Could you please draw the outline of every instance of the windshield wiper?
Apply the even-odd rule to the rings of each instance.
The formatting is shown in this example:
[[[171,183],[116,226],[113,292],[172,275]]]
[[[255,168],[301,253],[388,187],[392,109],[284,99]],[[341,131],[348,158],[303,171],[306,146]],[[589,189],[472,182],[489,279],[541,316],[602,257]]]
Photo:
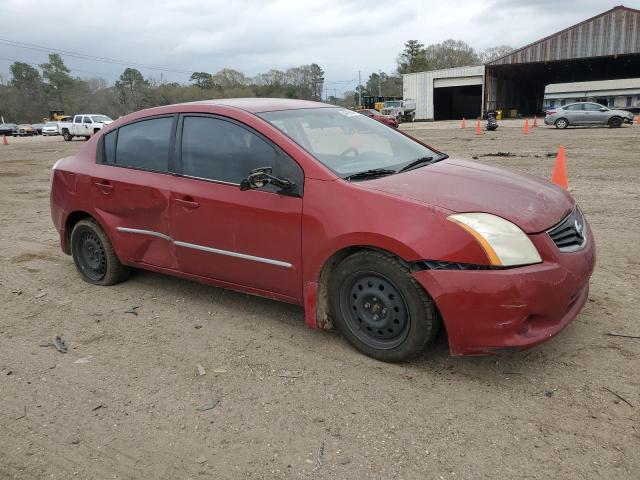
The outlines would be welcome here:
[[[371,169],[360,172],[354,173],[343,178],[349,180],[362,179],[375,177],[389,175],[397,173],[396,170],[384,168],[374,168],[376,169]]]
[[[434,163],[441,160],[448,158],[448,155],[444,154],[440,154],[436,159],[432,156],[421,157],[417,159],[410,162],[400,169],[398,172],[403,172],[417,168],[424,165]]]

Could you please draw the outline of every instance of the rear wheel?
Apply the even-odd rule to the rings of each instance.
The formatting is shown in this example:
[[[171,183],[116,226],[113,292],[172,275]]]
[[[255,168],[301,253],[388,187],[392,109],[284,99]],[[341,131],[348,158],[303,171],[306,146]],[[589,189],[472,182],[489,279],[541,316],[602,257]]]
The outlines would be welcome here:
[[[96,285],[112,285],[127,280],[131,269],[121,264],[106,234],[97,222],[92,219],[82,219],[74,227],[71,234],[71,252],[76,266],[83,280]]]
[[[567,120],[565,118],[561,118],[557,120],[556,120],[554,124],[555,124],[555,127],[559,129],[563,129],[567,128],[569,124]]]
[[[609,120],[609,126],[612,128],[620,128],[622,125],[622,119],[618,117],[614,117]]]
[[[349,256],[338,265],[332,276],[329,295],[332,317],[348,341],[356,348],[367,355],[382,361],[399,362],[408,360],[422,352],[429,341],[433,339],[437,331],[437,322],[433,303],[422,287],[417,282],[406,267],[393,257],[378,252],[362,251]]]
[[[73,137],[72,136],[69,132],[65,130],[63,133],[63,137],[65,141],[71,141]]]

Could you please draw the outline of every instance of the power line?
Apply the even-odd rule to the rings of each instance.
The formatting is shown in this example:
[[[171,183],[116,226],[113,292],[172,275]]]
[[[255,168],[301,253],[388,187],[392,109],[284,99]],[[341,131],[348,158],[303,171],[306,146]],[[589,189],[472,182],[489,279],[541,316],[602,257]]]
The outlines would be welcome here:
[[[105,57],[96,56],[82,53],[48,47],[31,43],[21,42],[0,38],[0,44],[4,44],[8,46],[43,52],[50,53],[57,53],[63,56],[71,57],[91,61],[129,66],[172,73],[191,74],[192,71],[183,70],[166,67],[152,65],[148,65],[130,61]]]

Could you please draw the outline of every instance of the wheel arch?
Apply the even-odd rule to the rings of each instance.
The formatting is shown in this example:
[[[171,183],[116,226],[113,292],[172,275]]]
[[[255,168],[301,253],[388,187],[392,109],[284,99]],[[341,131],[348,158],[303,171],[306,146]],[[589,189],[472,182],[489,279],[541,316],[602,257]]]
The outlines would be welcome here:
[[[67,255],[71,255],[71,247],[70,243],[72,230],[78,222],[84,219],[91,219],[97,222],[113,244],[113,240],[108,230],[100,218],[84,210],[73,210],[66,218],[64,224],[64,239],[63,250]]]
[[[387,249],[372,245],[360,244],[356,244],[343,247],[335,251],[323,262],[318,274],[313,282],[308,282],[305,286],[305,321],[310,327],[328,330],[333,328],[333,322],[330,315],[328,292],[329,283],[333,272],[336,267],[341,261],[357,252],[364,251],[374,251],[395,258],[399,261],[407,266],[410,270],[414,268],[413,262],[407,261],[398,254]]]

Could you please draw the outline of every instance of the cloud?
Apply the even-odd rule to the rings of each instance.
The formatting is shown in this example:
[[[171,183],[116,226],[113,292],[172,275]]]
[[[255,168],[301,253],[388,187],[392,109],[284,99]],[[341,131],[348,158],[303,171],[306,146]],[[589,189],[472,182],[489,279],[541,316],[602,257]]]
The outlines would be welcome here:
[[[8,39],[111,58],[125,59],[138,64],[155,65],[181,70],[214,72],[226,67],[238,69],[250,76],[274,68],[285,68],[314,62],[323,66],[328,87],[353,88],[358,83],[328,83],[355,79],[360,69],[365,80],[369,73],[380,70],[389,72],[395,70],[395,59],[407,39],[417,39],[426,44],[436,43],[448,38],[464,40],[478,50],[497,45],[509,44],[518,47],[585,19],[612,7],[596,0],[542,0],[527,2],[512,0],[459,1],[359,0],[176,0],[161,2],[157,0],[114,0],[106,2],[67,0],[52,2],[31,2],[27,0],[4,0],[0,20],[0,37]],[[100,73],[111,82],[125,69],[124,65],[93,62],[67,57],[64,61],[80,76],[96,76],[79,70]],[[0,57],[42,64],[47,53],[0,45]],[[165,73],[164,77],[170,81],[187,82],[189,74]],[[144,75],[159,78],[160,72],[140,67]],[[0,72],[8,72],[9,61],[0,59]],[[627,0],[628,6],[640,8],[640,0]]]

